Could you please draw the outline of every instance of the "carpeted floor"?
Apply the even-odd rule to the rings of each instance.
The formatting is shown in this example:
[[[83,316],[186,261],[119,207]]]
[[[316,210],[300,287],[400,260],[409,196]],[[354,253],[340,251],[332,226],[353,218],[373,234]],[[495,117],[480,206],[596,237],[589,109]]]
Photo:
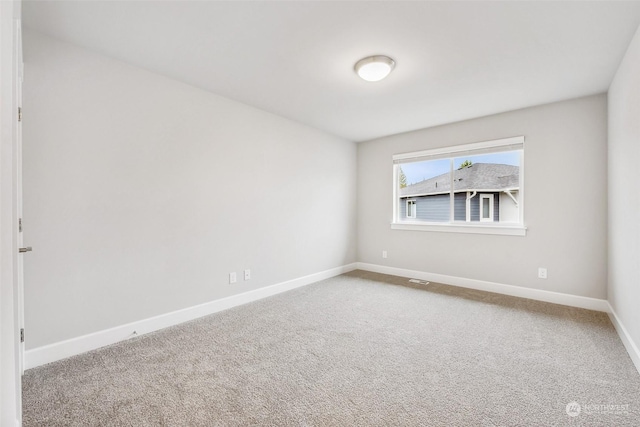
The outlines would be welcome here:
[[[407,279],[358,271],[72,358],[27,371],[24,378],[24,426],[134,426],[270,426],[542,426],[553,425],[640,426],[640,378],[606,314],[442,285],[407,286]],[[580,413],[567,414],[567,404],[576,401],[580,406]]]

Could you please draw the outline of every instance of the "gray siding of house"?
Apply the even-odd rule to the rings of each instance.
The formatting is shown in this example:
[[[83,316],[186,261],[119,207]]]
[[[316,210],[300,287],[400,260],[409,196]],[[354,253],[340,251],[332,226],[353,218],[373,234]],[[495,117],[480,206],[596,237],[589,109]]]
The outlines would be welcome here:
[[[450,197],[447,193],[441,195],[425,196],[409,198],[401,198],[399,204],[400,214],[399,218],[402,220],[407,220],[406,213],[406,200],[416,200],[416,216],[415,220],[440,222],[449,220],[449,209]],[[470,217],[471,221],[480,221],[479,203],[481,194],[494,194],[494,221],[499,222],[499,213],[500,193],[495,192],[493,193],[478,193],[472,198],[470,203],[471,213]],[[466,200],[467,194],[466,193],[456,193],[454,196],[454,221],[466,221]]]
[[[447,193],[441,195],[425,196],[409,198],[401,198],[399,202],[400,220],[407,220],[406,213],[406,200],[416,200],[416,216],[415,220],[440,222],[449,220],[449,209],[450,197]],[[490,193],[477,193],[471,200],[470,206],[471,212],[470,217],[471,221],[480,221],[479,203],[481,194],[494,194],[494,221],[499,222],[500,192],[492,192]],[[454,221],[466,221],[466,201],[467,193],[463,192],[454,194]]]
[[[477,193],[470,201],[470,220],[473,221],[479,221],[480,217],[479,212],[479,207],[480,193]]]
[[[416,214],[418,220],[429,221],[449,221],[450,196],[447,194],[440,195],[428,196],[416,198],[417,213]]]
[[[402,220],[406,220],[406,201],[409,199],[405,198],[401,198],[399,204],[399,218]]]
[[[454,221],[466,221],[466,201],[467,193],[466,192],[462,193],[456,193],[454,196]]]
[[[406,200],[416,200],[416,216],[415,220],[440,222],[443,221],[449,221],[449,211],[450,197],[447,193],[442,195],[426,196],[411,198],[401,198],[399,203],[400,217],[401,220],[412,220],[406,217]]]

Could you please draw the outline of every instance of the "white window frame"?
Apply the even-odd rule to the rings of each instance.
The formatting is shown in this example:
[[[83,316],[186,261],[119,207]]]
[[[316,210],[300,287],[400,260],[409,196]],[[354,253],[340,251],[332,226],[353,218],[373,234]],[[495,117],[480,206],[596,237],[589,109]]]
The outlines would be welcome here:
[[[416,199],[407,199],[406,202],[406,218],[410,218],[415,219],[417,216],[417,206]],[[412,210],[412,215],[409,215],[409,205],[411,204],[413,205]]]
[[[480,222],[494,222],[494,194],[480,194],[480,208],[479,210],[480,216],[479,218]],[[489,216],[487,219],[483,215],[484,211],[483,210],[483,199],[489,199]]]
[[[392,156],[393,164],[393,208],[391,228],[397,230],[426,231],[506,235],[525,236],[527,230],[524,220],[524,179],[525,173],[524,150],[525,136],[517,136],[508,138],[414,152],[396,154]],[[493,221],[493,214],[490,220],[476,222],[460,221],[454,221],[454,200],[453,191],[450,200],[450,222],[432,222],[404,220],[400,217],[399,200],[398,196],[399,186],[400,166],[404,163],[425,160],[432,160],[450,158],[450,169],[452,182],[450,188],[453,189],[453,175],[454,158],[503,151],[520,151],[519,190],[518,204],[519,208],[519,219],[517,223],[505,223]],[[490,209],[493,213],[493,202]]]

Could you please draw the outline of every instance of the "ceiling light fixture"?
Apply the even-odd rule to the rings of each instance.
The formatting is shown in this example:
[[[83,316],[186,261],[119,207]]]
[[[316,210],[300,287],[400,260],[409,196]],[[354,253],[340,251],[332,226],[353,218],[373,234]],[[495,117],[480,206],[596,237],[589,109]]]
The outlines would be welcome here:
[[[364,58],[360,60],[356,63],[354,68],[357,74],[364,80],[371,82],[379,81],[388,76],[395,66],[395,61],[387,56],[377,55]]]

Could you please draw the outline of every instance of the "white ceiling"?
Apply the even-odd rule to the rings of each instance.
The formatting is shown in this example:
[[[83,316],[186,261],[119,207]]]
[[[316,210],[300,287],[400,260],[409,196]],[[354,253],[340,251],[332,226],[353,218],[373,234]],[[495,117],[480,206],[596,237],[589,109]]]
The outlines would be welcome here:
[[[287,1],[283,2],[209,1],[80,1],[23,2],[24,26],[84,47],[354,141],[360,141],[431,126],[606,91],[640,21],[640,2],[443,2]],[[384,54],[396,59],[396,69],[387,79],[377,83],[364,82],[352,71],[356,61],[372,54]]]

